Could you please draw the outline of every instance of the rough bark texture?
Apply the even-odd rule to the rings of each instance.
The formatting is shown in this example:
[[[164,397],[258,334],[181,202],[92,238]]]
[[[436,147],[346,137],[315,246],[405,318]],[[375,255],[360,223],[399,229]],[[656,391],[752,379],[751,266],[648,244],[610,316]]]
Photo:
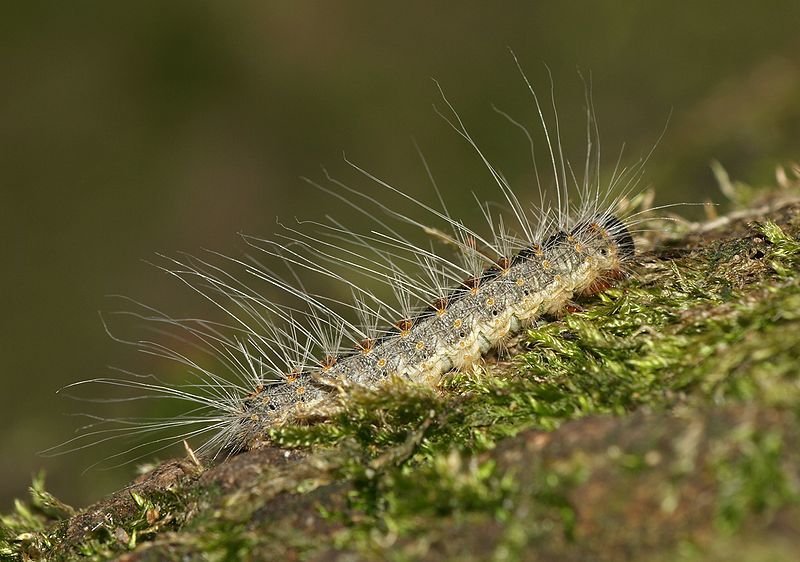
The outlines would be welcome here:
[[[269,435],[272,444],[206,468],[187,460],[167,462],[109,498],[78,512],[54,499],[35,481],[31,501],[1,519],[0,555],[9,559],[78,558],[136,560],[250,559],[283,560],[625,560],[794,560],[800,545],[800,211],[797,180],[782,179],[782,188],[726,217],[703,224],[679,225],[651,240],[653,247],[637,263],[636,274],[618,287],[582,304],[585,310],[539,325],[518,341],[513,357],[489,362],[484,369],[453,375],[436,389],[399,385],[350,397],[339,415],[301,427],[280,428]]]

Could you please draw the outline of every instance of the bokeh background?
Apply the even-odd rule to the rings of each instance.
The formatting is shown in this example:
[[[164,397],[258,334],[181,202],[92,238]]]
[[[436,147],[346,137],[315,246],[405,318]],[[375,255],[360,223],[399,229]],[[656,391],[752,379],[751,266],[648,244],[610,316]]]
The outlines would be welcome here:
[[[66,439],[80,422],[68,414],[92,408],[55,395],[56,389],[75,380],[109,374],[109,366],[158,371],[159,364],[108,338],[97,313],[121,307],[106,295],[119,294],[178,310],[194,306],[190,292],[145,263],[157,253],[197,252],[210,248],[234,255],[243,250],[237,232],[270,235],[277,217],[317,218],[328,211],[344,214],[298,178],[321,176],[320,164],[349,177],[342,151],[396,186],[422,196],[430,190],[412,140],[421,146],[454,209],[472,204],[468,190],[489,191],[490,184],[475,158],[430,107],[440,99],[431,78],[436,77],[474,134],[512,180],[531,179],[524,139],[490,109],[492,102],[528,123],[534,123],[530,101],[507,49],[513,48],[540,91],[548,92],[545,63],[552,69],[568,152],[582,159],[583,87],[577,71],[590,72],[609,167],[622,141],[633,158],[650,150],[672,110],[671,123],[648,166],[642,185],[656,187],[659,202],[721,200],[708,162],[718,158],[734,178],[757,184],[770,182],[776,165],[800,159],[800,2],[793,0],[662,2],[309,2],[142,1],[133,3],[75,1],[4,3],[0,9],[0,356],[0,512],[24,494],[33,472],[46,468],[49,488],[67,501],[83,504],[119,487],[135,473],[135,466],[82,472],[104,454],[102,446],[57,458],[41,458],[37,452]]]

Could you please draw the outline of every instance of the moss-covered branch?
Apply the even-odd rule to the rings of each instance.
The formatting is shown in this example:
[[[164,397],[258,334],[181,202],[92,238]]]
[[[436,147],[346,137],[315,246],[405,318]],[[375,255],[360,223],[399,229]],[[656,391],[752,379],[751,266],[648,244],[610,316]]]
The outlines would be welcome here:
[[[516,343],[514,355],[490,361],[484,368],[453,375],[436,389],[401,385],[351,396],[333,418],[272,431],[270,446],[239,455],[213,467],[201,467],[191,460],[167,462],[101,503],[77,512],[48,495],[39,479],[32,488],[32,500],[1,520],[0,555],[10,559],[126,556],[127,560],[196,559],[341,559],[514,560],[727,559],[732,555],[768,560],[793,559],[800,544],[800,212],[798,181],[783,178],[783,188],[760,202],[750,200],[732,215],[698,225],[676,225],[673,233],[650,237],[654,248],[638,262],[634,277],[583,305],[585,310],[535,327]],[[731,194],[754,196],[745,186],[726,185]]]

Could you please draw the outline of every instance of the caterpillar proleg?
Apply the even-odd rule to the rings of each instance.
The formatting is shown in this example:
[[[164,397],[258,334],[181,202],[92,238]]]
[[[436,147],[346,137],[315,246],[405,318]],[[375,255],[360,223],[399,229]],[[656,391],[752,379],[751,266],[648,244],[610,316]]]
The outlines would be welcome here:
[[[120,400],[165,399],[185,403],[184,414],[165,419],[111,419],[96,417],[76,438],[51,451],[71,450],[127,436],[143,437],[146,445],[170,445],[185,439],[196,440],[196,452],[212,457],[251,448],[270,428],[335,408],[353,387],[375,389],[394,380],[435,385],[449,372],[468,368],[543,316],[562,313],[575,298],[597,293],[623,277],[635,253],[634,234],[643,217],[619,205],[636,189],[648,154],[628,168],[618,164],[605,180],[600,172],[599,129],[589,91],[586,97],[586,152],[580,167],[574,167],[563,153],[556,103],[551,95],[552,114],[520,69],[544,142],[543,150],[550,165],[546,175],[537,168],[532,134],[520,123],[502,111],[496,110],[529,145],[536,184],[528,201],[486,156],[440,88],[444,110],[438,112],[481,161],[505,209],[477,200],[486,224],[472,227],[451,213],[430,173],[432,204],[416,199],[345,156],[345,162],[366,186],[355,188],[325,172],[323,181],[309,180],[321,192],[355,209],[363,224],[347,225],[330,216],[324,221],[283,225],[272,239],[244,236],[254,255],[247,258],[213,257],[163,257],[161,268],[213,305],[223,317],[218,321],[174,317],[144,306],[136,314],[169,330],[174,340],[153,339],[134,342],[142,351],[175,361],[185,370],[185,383],[166,382],[157,377],[128,374],[84,380],[66,388],[99,384],[135,393]],[[320,276],[339,290],[325,295],[308,288],[307,277]],[[411,202],[419,215],[404,214],[394,209],[391,199]],[[269,259],[285,271],[262,264]],[[138,445],[119,454],[137,453]],[[408,230],[424,234],[413,239]],[[265,295],[282,293],[282,300]]]

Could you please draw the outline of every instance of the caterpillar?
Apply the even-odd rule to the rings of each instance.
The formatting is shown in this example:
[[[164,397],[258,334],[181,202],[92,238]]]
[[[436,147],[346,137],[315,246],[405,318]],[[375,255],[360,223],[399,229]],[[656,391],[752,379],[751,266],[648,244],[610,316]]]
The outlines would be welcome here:
[[[501,110],[495,110],[523,134],[529,145],[538,198],[525,203],[479,146],[437,83],[445,111],[436,111],[477,156],[500,195],[506,212],[476,198],[486,225],[472,228],[450,213],[431,173],[431,191],[439,206],[427,205],[345,157],[345,161],[377,194],[350,186],[325,172],[325,183],[305,179],[320,191],[352,208],[370,227],[356,230],[329,216],[325,221],[283,225],[273,239],[244,236],[257,256],[248,258],[221,257],[225,266],[197,257],[166,258],[160,268],[192,289],[222,313],[224,321],[174,318],[146,305],[136,315],[171,329],[174,345],[158,339],[133,342],[142,351],[176,362],[187,372],[185,382],[176,384],[148,374],[93,378],[71,384],[66,389],[98,384],[138,393],[120,400],[167,399],[185,403],[185,413],[174,417],[149,419],[89,417],[93,420],[76,437],[47,452],[61,453],[123,437],[144,437],[143,443],[111,456],[127,455],[154,444],[166,447],[188,438],[200,441],[194,452],[213,457],[254,447],[271,427],[295,422],[315,412],[330,410],[353,388],[379,388],[396,380],[435,385],[449,372],[466,369],[544,316],[564,313],[576,298],[600,292],[625,276],[636,252],[634,237],[644,215],[624,209],[622,204],[636,189],[651,151],[628,168],[618,162],[607,181],[601,179],[598,127],[589,87],[586,96],[586,151],[580,171],[564,156],[555,99],[551,92],[552,117],[514,57],[544,139],[550,185],[539,176],[533,137],[525,126]],[[317,275],[348,293],[350,298],[309,290],[306,278]],[[391,197],[413,204],[422,217],[400,213],[387,200]],[[424,232],[427,238],[423,244],[403,232],[404,227]],[[280,274],[260,262],[267,256],[287,270]],[[269,298],[267,292],[283,294],[283,299]]]

